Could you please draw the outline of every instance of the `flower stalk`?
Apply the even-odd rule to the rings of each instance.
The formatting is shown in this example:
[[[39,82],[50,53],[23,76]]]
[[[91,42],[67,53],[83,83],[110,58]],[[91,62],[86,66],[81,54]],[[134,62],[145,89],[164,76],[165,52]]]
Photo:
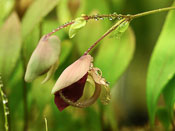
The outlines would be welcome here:
[[[162,8],[153,10],[140,13],[133,15],[126,15],[118,14],[114,12],[113,14],[107,14],[97,15],[99,14],[95,15],[90,15],[92,16],[85,15],[83,14],[82,16],[86,21],[91,20],[103,20],[104,18],[108,18],[110,20],[116,20],[116,19],[120,20],[124,18],[126,18],[132,20],[136,18],[138,18],[144,16],[153,14],[161,12],[169,11],[170,10],[174,10],[175,8],[175,7],[165,7],[167,8]],[[48,33],[45,37],[46,39],[53,34],[58,31],[71,25],[74,24],[75,21],[73,20],[71,21],[66,23],[53,30],[52,32]]]
[[[113,31],[121,24],[126,21],[130,21],[130,19],[128,18],[123,18],[123,19],[119,21],[114,25],[107,31],[94,43],[84,54],[85,55],[87,55],[99,42]]]
[[[9,110],[7,106],[8,100],[2,89],[3,85],[1,79],[1,75],[0,77],[0,92],[1,98],[3,105],[4,115],[5,121],[4,128],[5,126],[5,131],[8,131],[9,130],[9,126],[8,121]]]
[[[139,18],[140,17],[153,14],[161,12],[169,11],[170,10],[174,10],[175,8],[175,7],[165,7],[167,8],[162,8],[149,11],[141,13],[140,13],[133,15],[130,16],[131,19]]]

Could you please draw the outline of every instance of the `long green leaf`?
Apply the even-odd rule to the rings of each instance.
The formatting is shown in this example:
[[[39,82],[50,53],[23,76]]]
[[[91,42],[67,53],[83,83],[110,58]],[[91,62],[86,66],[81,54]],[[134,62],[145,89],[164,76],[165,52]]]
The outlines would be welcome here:
[[[16,13],[12,13],[7,20],[0,30],[0,72],[1,72],[4,79],[7,80],[10,75],[12,72],[15,66],[20,53],[21,45],[21,37],[20,22],[18,17]]]
[[[156,107],[158,99],[163,90],[165,86],[173,76],[175,72],[175,27],[175,23],[174,25],[175,19],[175,11],[170,11],[166,19],[166,21],[163,28],[158,40],[155,48],[153,52],[149,66],[147,77],[147,102],[149,115],[151,123],[152,124],[154,124],[155,115],[156,111]]]
[[[173,118],[173,109],[175,101],[175,75],[172,80],[167,84],[165,89],[163,90],[164,98],[168,111],[171,121]]]
[[[6,18],[9,14],[13,7],[15,2],[14,0],[1,0],[0,3],[0,13],[1,11],[0,16],[0,27],[2,22],[3,22],[4,18]]]
[[[24,39],[31,31],[32,31],[36,24],[40,23],[40,22],[43,18],[44,17],[57,5],[59,0],[36,0],[29,8],[26,13],[23,19],[22,20],[22,34]]]

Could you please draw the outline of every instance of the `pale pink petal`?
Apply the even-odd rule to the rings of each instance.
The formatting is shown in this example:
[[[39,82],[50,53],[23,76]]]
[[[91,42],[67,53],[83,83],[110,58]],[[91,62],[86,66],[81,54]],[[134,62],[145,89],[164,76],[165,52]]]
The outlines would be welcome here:
[[[58,91],[66,87],[67,87],[81,79],[89,70],[91,63],[93,58],[89,55],[85,55],[81,57],[76,61],[64,70],[58,79],[55,85],[52,90],[52,94],[53,94]]]
[[[32,54],[32,55],[28,63],[27,68],[25,75],[25,81],[30,82],[34,80],[37,77],[45,73],[50,69],[53,64],[55,64],[58,59],[60,52],[60,41],[58,37],[56,36],[52,36],[47,39],[46,40],[44,35],[39,42],[39,43],[36,48]]]

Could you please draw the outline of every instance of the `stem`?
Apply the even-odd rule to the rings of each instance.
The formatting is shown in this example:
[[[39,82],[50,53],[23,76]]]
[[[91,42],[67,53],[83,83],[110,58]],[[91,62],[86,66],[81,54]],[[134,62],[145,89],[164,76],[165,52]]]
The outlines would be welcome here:
[[[60,97],[68,104],[72,106],[80,108],[84,108],[89,106],[93,104],[94,102],[95,104],[95,102],[98,98],[100,94],[101,90],[101,89],[100,85],[97,85],[96,83],[95,90],[93,96],[92,95],[89,99],[82,102],[73,102],[67,98],[62,94],[62,91],[59,91]]]
[[[133,19],[144,16],[156,13],[163,12],[175,9],[175,7],[165,7],[167,8],[163,8],[149,11],[141,13],[135,14],[136,15],[131,15],[130,18]]]
[[[121,24],[126,21],[130,21],[129,20],[128,18],[123,18],[123,19],[119,21],[114,25],[106,32],[91,46],[84,54],[85,55],[87,55],[99,42],[109,34],[113,31]]]
[[[73,24],[75,22],[73,21],[66,23],[62,25],[55,29],[51,32],[46,35],[45,38],[46,39],[54,33],[62,29],[63,28],[64,28]]]
[[[163,8],[154,10],[141,13],[133,15],[126,15],[118,14],[114,12],[115,13],[111,14],[97,15],[99,14],[90,16],[86,15],[82,15],[83,18],[84,16],[84,19],[88,21],[88,20],[92,19],[97,20],[101,19],[108,18],[111,20],[115,20],[116,19],[120,20],[124,18],[131,20],[133,19],[147,15],[153,14],[155,13],[167,11],[175,9],[175,7],[166,7],[168,8]],[[75,22],[73,19],[72,21],[64,24],[55,29],[51,32],[46,35],[45,38],[46,39],[53,34],[58,31],[62,29],[63,28],[67,27],[71,25]]]
[[[24,78],[22,81],[23,87],[22,85],[23,89],[23,101],[24,115],[24,122],[23,131],[27,131],[28,129],[28,109],[27,94],[27,84],[24,80]],[[22,55],[21,56],[23,71],[23,78],[25,77],[26,65],[26,60],[24,54],[24,49],[22,49],[21,52]]]
[[[109,18],[111,20],[119,19],[119,20],[123,18],[128,18],[131,16],[127,15],[118,14],[114,12],[113,14],[106,14],[100,15],[96,14],[98,15],[86,16],[88,15],[83,16],[85,20],[91,20],[89,19],[99,20],[99,19],[103,20],[105,18]]]
[[[48,124],[46,116],[45,119],[44,117],[46,131],[48,131]]]
[[[6,104],[7,104],[8,100],[2,89],[3,85],[1,79],[1,75],[0,78],[0,92],[3,105],[4,115],[5,122],[4,127],[5,127],[5,131],[8,131],[9,129],[8,118],[9,110]]]
[[[23,107],[24,108],[24,128],[23,129],[24,131],[27,131],[28,130],[27,86],[26,86],[26,82],[23,80],[23,104],[25,105]],[[23,75],[24,76],[24,75]],[[23,78],[24,78],[24,77]]]

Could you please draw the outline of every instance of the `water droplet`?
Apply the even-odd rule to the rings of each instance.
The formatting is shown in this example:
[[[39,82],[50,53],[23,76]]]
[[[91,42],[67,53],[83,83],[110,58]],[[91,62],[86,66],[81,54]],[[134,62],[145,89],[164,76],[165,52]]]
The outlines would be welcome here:
[[[97,21],[100,19],[96,17],[97,18],[93,18]]]
[[[113,20],[113,18],[111,17],[109,17],[109,20]]]
[[[5,115],[8,115],[9,114],[9,110],[8,112],[5,112]]]
[[[82,17],[87,16],[86,14],[81,14]]]
[[[9,102],[7,101],[9,100],[5,99],[3,100],[3,104],[5,104]]]
[[[104,20],[104,18],[102,17],[99,19]]]
[[[94,14],[94,18],[97,22],[99,19],[99,15],[97,13],[95,16]]]
[[[115,13],[114,11],[113,15],[117,15],[116,11]]]
[[[9,108],[7,107],[5,107],[5,115],[8,115],[9,113]]]

